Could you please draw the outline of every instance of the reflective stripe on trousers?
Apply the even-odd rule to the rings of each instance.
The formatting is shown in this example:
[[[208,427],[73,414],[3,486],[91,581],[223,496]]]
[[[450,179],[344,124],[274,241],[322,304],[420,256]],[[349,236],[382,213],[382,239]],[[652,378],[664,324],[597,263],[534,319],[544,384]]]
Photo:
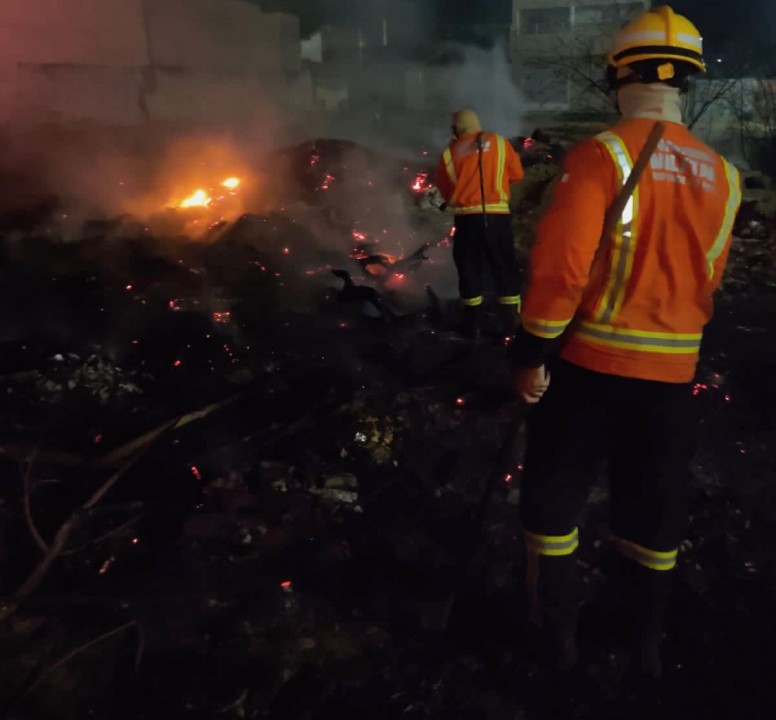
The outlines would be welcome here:
[[[624,538],[614,537],[611,542],[619,554],[649,569],[657,571],[669,571],[675,568],[678,555],[678,548],[668,551],[657,551],[637,544]],[[579,545],[579,533],[577,527],[570,534],[563,536],[552,536],[536,534],[526,530],[524,534],[526,550],[531,555],[542,555],[552,557],[558,557],[572,555],[577,549]]]
[[[526,547],[529,553],[551,556],[560,556],[573,554],[579,546],[579,534],[576,527],[570,534],[563,536],[552,536],[533,533],[528,530],[524,531],[524,535]]]
[[[669,571],[675,568],[677,562],[678,548],[670,551],[655,551],[622,538],[614,537],[613,543],[618,552],[623,556],[643,566],[656,571]]]

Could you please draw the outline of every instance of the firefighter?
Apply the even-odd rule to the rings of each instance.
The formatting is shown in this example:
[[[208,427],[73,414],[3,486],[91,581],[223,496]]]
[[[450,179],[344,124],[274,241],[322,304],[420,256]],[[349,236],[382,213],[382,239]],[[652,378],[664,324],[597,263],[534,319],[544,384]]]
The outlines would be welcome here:
[[[487,262],[495,283],[504,330],[511,335],[515,327],[520,303],[518,270],[513,241],[509,203],[511,185],[521,180],[524,174],[520,159],[509,142],[497,134],[482,131],[478,116],[472,109],[463,109],[453,114],[452,128],[455,138],[442,154],[436,176],[436,183],[445,201],[455,211],[455,233],[453,243],[453,255],[458,274],[460,295],[464,310],[466,333],[474,337],[479,336],[483,301],[483,264]]]
[[[511,347],[517,393],[530,405],[522,498],[528,585],[535,617],[551,634],[560,667],[572,667],[576,660],[578,521],[598,469],[606,463],[610,492],[611,539],[619,571],[611,578],[627,591],[617,598],[630,619],[636,666],[648,676],[660,676],[659,640],[685,518],[685,495],[694,442],[692,387],[704,326],[712,316],[712,297],[726,266],[734,221],[741,199],[738,170],[699,140],[682,124],[681,97],[692,75],[705,72],[700,33],[690,21],[663,6],[642,15],[617,33],[607,72],[623,119],[609,130],[570,150],[550,206],[539,224],[523,301],[522,324]],[[665,128],[645,170],[607,235],[604,220],[659,121]],[[560,350],[550,372],[546,362]]]

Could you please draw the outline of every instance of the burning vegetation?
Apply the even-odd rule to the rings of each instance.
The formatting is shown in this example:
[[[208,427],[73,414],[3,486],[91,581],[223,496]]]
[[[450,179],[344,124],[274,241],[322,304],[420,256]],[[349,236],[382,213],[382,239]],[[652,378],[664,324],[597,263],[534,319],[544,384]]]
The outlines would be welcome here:
[[[80,229],[78,242],[62,242],[62,207],[41,206],[36,215],[5,217],[2,241],[2,407],[0,535],[4,701],[9,718],[105,717],[443,718],[559,717],[543,704],[546,678],[531,653],[519,586],[522,569],[518,517],[523,419],[510,391],[500,337],[473,350],[457,337],[450,215],[443,213],[423,155],[416,166],[386,159],[348,142],[316,141],[281,150],[254,167],[224,154],[161,174],[154,190],[127,201],[126,213],[90,220]],[[772,697],[742,699],[733,690],[762,660],[734,652],[737,642],[756,635],[776,577],[771,541],[775,499],[770,482],[774,389],[768,355],[760,349],[773,316],[773,222],[750,207],[739,219],[734,261],[717,325],[708,336],[707,365],[693,392],[704,419],[690,524],[680,557],[681,577],[667,689],[649,696],[655,707],[677,695],[702,697],[714,678],[718,703],[749,703],[753,718]],[[627,705],[627,654],[616,640],[593,631],[585,669],[591,713],[616,698]],[[606,616],[605,494],[598,488],[580,557],[588,599]],[[532,225],[558,167],[548,163],[534,165],[513,200],[520,253],[530,246]]]

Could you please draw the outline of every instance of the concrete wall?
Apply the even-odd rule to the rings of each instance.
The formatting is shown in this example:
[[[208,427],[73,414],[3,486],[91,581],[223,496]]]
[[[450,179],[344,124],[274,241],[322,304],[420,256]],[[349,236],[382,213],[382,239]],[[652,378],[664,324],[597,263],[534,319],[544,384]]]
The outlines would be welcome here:
[[[298,19],[287,15],[262,13],[256,6],[237,0],[145,0],[151,63],[157,66],[193,69],[211,73],[229,73],[241,75],[257,75],[271,71],[298,71],[301,66],[301,44]]]
[[[0,63],[69,64],[119,66],[141,66],[148,64],[148,53],[143,20],[142,2],[138,0],[1,0],[0,5]]]
[[[301,67],[299,20],[294,16],[261,12],[258,7],[239,0],[0,0],[0,124],[83,123],[130,126],[155,121],[174,121],[191,123],[248,122],[271,105],[283,109],[303,108],[312,104],[312,88]]]

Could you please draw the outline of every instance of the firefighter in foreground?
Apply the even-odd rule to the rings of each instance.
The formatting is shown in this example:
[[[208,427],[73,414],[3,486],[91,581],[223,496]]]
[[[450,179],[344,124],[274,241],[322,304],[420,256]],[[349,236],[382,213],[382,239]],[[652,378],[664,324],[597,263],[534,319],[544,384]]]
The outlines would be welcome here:
[[[634,20],[617,34],[607,72],[623,119],[611,129],[570,151],[552,203],[539,225],[523,307],[522,326],[512,345],[516,390],[533,409],[529,417],[522,506],[527,554],[527,576],[535,616],[551,634],[561,669],[576,664],[575,639],[579,598],[576,575],[577,523],[599,466],[606,460],[610,484],[612,545],[618,552],[618,573],[612,578],[626,590],[619,597],[631,620],[636,668],[655,678],[662,672],[658,644],[685,521],[685,495],[694,442],[695,421],[691,391],[704,327],[712,315],[712,295],[723,276],[741,193],[737,169],[693,136],[681,121],[680,98],[692,74],[705,72],[701,37],[694,24],[663,6]],[[604,230],[606,213],[621,191],[656,124],[664,123],[664,135],[650,157],[647,167],[608,234]],[[550,373],[546,364],[554,344],[562,347]]]
[[[436,175],[436,183],[445,201],[455,211],[455,232],[453,244],[453,257],[458,272],[460,296],[464,308],[466,333],[474,337],[479,336],[483,301],[483,262],[487,261],[495,283],[504,329],[510,335],[514,330],[520,303],[518,271],[512,234],[509,204],[511,185],[521,180],[524,174],[519,157],[509,142],[497,134],[483,132],[477,115],[473,110],[463,109],[453,114],[453,132],[456,139],[444,150]]]

